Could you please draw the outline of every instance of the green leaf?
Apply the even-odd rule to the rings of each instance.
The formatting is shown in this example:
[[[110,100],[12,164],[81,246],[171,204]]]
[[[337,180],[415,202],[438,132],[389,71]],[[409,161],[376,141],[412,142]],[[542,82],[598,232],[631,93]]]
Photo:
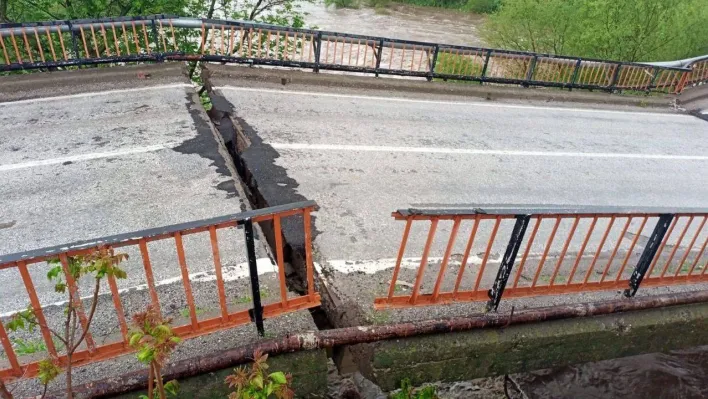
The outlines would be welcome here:
[[[136,355],[137,359],[141,362],[144,363],[148,363],[154,360],[154,355],[155,353],[154,348],[142,348]]]
[[[252,381],[253,385],[254,385],[260,389],[263,389],[263,379],[262,375],[258,375],[252,379]]]
[[[47,274],[47,278],[50,280],[57,279],[60,275],[62,271],[62,267],[61,265],[53,267],[49,270]]]
[[[131,347],[135,347],[143,337],[143,334],[138,332],[136,332],[132,334],[130,338],[129,344]]]
[[[278,371],[270,374],[269,377],[271,380],[278,384],[286,384],[287,380],[285,374],[282,372]]]
[[[172,380],[164,384],[164,388],[166,392],[173,396],[176,396],[179,390],[179,384],[177,380]]]
[[[65,293],[66,291],[66,284],[62,282],[58,282],[60,283],[55,284],[55,292],[60,293]]]

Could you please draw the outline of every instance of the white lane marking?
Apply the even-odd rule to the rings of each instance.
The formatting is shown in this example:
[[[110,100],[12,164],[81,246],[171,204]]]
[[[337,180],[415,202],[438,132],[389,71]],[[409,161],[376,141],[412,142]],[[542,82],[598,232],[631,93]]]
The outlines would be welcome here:
[[[390,152],[444,154],[471,155],[491,155],[514,156],[551,157],[571,157],[594,158],[648,159],[669,160],[704,161],[708,160],[708,156],[690,155],[641,154],[623,153],[599,153],[565,152],[524,151],[502,150],[490,150],[447,148],[409,147],[379,146],[357,145],[323,144],[291,143],[267,143],[276,149],[304,150],[325,151],[351,151],[374,152]]]
[[[23,104],[41,102],[53,101],[77,98],[82,98],[96,96],[102,96],[123,93],[146,91],[185,87],[193,87],[189,84],[185,83],[177,83],[175,84],[171,84],[134,88],[109,90],[97,92],[87,92],[68,95],[38,98],[4,102],[0,102],[0,106],[7,105]]]
[[[233,266],[224,267],[222,277],[224,282],[228,282],[250,277],[248,262],[244,262]],[[272,262],[270,258],[258,258],[256,263],[257,265],[258,275],[277,272],[277,266]],[[216,274],[209,272],[196,272],[188,275],[191,282],[203,282],[216,281]],[[174,284],[182,281],[182,276],[156,281],[156,287]],[[148,289],[147,284],[142,284],[136,286],[118,289],[121,294],[131,291],[140,291]],[[15,310],[0,313],[0,318],[9,317],[27,308],[23,308]],[[69,302],[65,300],[43,305],[43,309],[52,306],[61,306]],[[92,299],[92,296],[82,296],[82,300]],[[101,292],[101,295],[110,295],[110,291]]]
[[[44,166],[60,164],[67,162],[74,162],[113,157],[158,151],[159,150],[168,149],[180,144],[178,143],[171,144],[164,144],[141,147],[115,151],[84,154],[57,158],[19,163],[3,165],[0,165],[0,172],[3,172],[40,166]]]
[[[428,100],[392,97],[356,95],[286,90],[251,88],[228,86],[221,86],[214,89],[224,89],[236,91],[256,92],[299,95],[330,97],[367,100],[404,102],[443,105],[455,105],[485,107],[519,109],[553,111],[600,113],[620,114],[631,115],[650,115],[664,117],[673,117],[690,118],[690,115],[670,113],[626,111],[595,109],[563,107],[549,107],[525,105],[519,105],[494,102],[473,102]]]

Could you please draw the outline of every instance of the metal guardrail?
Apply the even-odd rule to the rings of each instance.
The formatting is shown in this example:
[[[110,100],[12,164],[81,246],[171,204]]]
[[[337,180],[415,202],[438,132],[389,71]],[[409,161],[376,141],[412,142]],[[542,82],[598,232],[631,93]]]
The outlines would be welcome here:
[[[624,90],[653,91],[679,93],[686,84],[707,79],[705,71],[691,74],[692,69],[685,66],[653,65],[464,46],[458,46],[334,32],[291,28],[239,21],[189,18],[161,15],[141,17],[128,17],[91,20],[57,21],[0,25],[0,44],[4,59],[0,71],[7,71],[122,62],[155,62],[177,60],[238,63],[261,65],[343,71],[420,77],[430,79],[446,79],[529,86],[592,89],[609,91]]]
[[[0,256],[0,269],[16,269],[21,277],[39,326],[39,331],[50,356],[60,362],[66,362],[66,356],[55,347],[30,271],[30,266],[58,258],[63,265],[71,300],[76,303],[80,319],[85,322],[81,297],[76,283],[68,272],[69,257],[89,254],[98,249],[104,248],[113,249],[138,246],[145,274],[144,280],[152,303],[159,311],[160,303],[153,274],[148,244],[168,240],[174,241],[184,292],[188,306],[189,324],[174,326],[175,333],[184,338],[190,338],[254,322],[261,336],[264,332],[263,320],[287,313],[320,305],[320,297],[314,288],[314,273],[311,236],[311,213],[317,206],[314,200],[296,203],[234,214],[198,221],[157,228],[10,255]],[[232,312],[227,305],[217,231],[237,226],[243,227],[250,278],[252,309]],[[198,233],[208,234],[216,279],[217,299],[220,316],[200,320],[192,292],[185,252],[183,237]],[[281,220],[288,217],[303,217],[305,255],[307,275],[307,294],[297,297],[289,297],[286,285],[281,224]],[[276,246],[276,258],[278,269],[279,301],[266,305],[262,304],[256,260],[253,223],[272,223]],[[110,275],[107,279],[122,340],[97,345],[89,330],[86,335],[86,348],[73,354],[73,364],[81,365],[130,353],[128,327],[116,280]],[[0,322],[0,340],[10,367],[0,369],[0,378],[29,378],[37,374],[38,361],[22,362],[14,350],[4,326]]]
[[[496,310],[502,299],[624,289],[624,296],[633,297],[641,286],[664,286],[708,282],[706,248],[708,241],[708,209],[624,208],[511,209],[505,208],[477,209],[401,210],[393,213],[394,219],[406,221],[402,241],[387,296],[375,299],[375,308],[392,308],[487,300],[487,309]],[[429,223],[427,236],[415,275],[415,281],[409,294],[401,295],[397,286],[410,233],[413,224]],[[496,271],[488,267],[495,243],[500,231],[505,231],[510,238]],[[463,225],[469,232],[459,264],[455,264],[456,273],[451,271],[453,250]],[[449,232],[443,256],[435,261],[430,261],[436,235],[443,227]],[[474,243],[483,243],[483,252],[478,253],[480,261],[476,264],[468,263]],[[438,268],[434,285],[428,284],[423,291],[426,269]],[[515,261],[521,251],[520,262]]]

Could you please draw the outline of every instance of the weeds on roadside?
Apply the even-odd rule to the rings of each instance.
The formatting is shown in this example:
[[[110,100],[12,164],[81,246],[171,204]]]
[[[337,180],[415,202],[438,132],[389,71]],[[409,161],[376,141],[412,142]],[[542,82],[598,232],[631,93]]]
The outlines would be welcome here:
[[[149,305],[146,311],[133,315],[133,326],[135,330],[130,335],[130,346],[137,351],[136,358],[141,362],[149,366],[148,394],[140,396],[140,399],[165,399],[169,393],[172,396],[176,395],[179,387],[176,379],[163,384],[162,368],[177,345],[181,340],[170,327],[171,319],[164,319],[155,306]]]

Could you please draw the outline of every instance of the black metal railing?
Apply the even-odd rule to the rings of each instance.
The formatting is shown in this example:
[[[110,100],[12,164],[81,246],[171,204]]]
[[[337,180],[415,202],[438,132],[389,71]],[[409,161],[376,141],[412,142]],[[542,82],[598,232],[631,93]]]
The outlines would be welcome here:
[[[376,75],[386,74],[434,79],[475,81],[485,83],[589,89],[609,91],[626,90],[680,92],[686,84],[704,76],[704,72],[691,74],[692,68],[662,66],[518,51],[452,45],[325,31],[292,28],[241,21],[189,18],[165,15],[40,22],[0,25],[0,45],[4,62],[0,71],[44,69],[95,64],[132,62],[161,62],[166,60],[219,62],[288,67],[368,73]]]

